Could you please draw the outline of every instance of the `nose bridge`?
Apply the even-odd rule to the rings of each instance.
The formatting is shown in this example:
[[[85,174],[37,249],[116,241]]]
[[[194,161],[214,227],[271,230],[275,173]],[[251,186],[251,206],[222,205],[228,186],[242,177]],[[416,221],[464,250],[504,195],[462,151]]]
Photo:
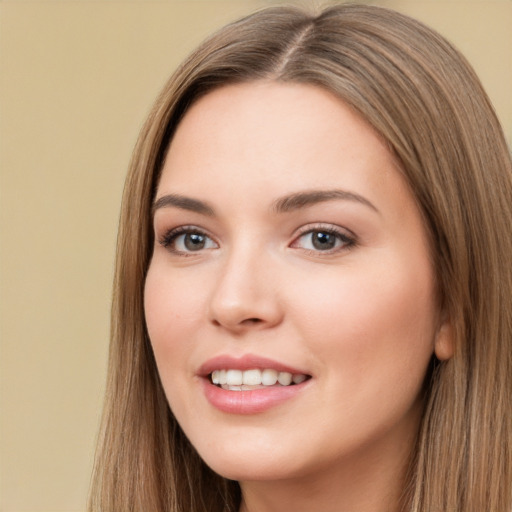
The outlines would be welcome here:
[[[235,245],[226,252],[210,303],[210,318],[217,325],[236,330],[274,325],[279,321],[281,315],[279,303],[277,299],[272,259],[267,250],[253,240],[245,240]]]

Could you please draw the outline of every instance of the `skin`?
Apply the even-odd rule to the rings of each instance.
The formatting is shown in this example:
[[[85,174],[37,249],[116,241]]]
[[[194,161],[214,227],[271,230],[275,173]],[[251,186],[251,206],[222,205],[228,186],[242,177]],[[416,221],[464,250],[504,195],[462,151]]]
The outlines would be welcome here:
[[[414,199],[391,152],[370,126],[330,92],[310,85],[260,82],[223,87],[205,96],[189,109],[173,138],[158,187],[154,224],[156,243],[145,286],[145,308],[148,329],[161,379],[173,413],[205,462],[222,476],[240,481],[243,494],[242,512],[301,511],[372,512],[396,510],[406,465],[416,436],[422,408],[421,391],[430,359],[435,351],[445,355],[450,342],[447,325],[440,320],[426,233]],[[298,368],[312,377],[295,397],[260,413],[241,415],[219,411],[206,400],[198,367],[219,354],[239,357],[250,352]],[[280,198],[311,190],[347,192],[351,194],[277,212],[274,205]],[[169,230],[185,225],[205,234],[203,249],[191,250],[185,244],[191,237],[178,236],[170,243]],[[333,250],[313,245],[312,232],[338,230]],[[193,203],[170,204],[162,197],[175,193],[208,204],[201,212]]]

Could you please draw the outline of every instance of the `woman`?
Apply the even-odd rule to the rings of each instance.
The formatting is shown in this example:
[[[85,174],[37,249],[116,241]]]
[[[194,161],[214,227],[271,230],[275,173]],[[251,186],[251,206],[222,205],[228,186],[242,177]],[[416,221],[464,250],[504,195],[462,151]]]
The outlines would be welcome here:
[[[140,136],[127,180],[119,234],[108,388],[90,505],[91,510],[254,511],[283,509],[335,511],[512,511],[511,389],[512,369],[511,265],[512,173],[509,151],[489,101],[470,66],[443,38],[414,20],[383,8],[338,4],[314,16],[296,8],[270,8],[222,29],[188,58],[164,88]]]

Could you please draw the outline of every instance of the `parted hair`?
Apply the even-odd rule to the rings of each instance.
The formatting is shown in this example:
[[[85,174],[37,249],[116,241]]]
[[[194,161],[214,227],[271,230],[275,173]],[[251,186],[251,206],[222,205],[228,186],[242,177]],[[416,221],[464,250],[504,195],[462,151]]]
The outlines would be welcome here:
[[[455,348],[453,357],[443,362],[434,358],[425,383],[424,410],[398,510],[409,512],[512,512],[512,167],[510,153],[492,105],[470,65],[451,44],[424,24],[389,9],[357,4],[338,4],[313,13],[297,7],[270,7],[222,28],[191,54],[168,81],[148,117],[135,148],[124,191],[119,231],[113,300],[107,389],[89,503],[89,512],[237,512],[241,500],[238,483],[224,479],[206,466],[188,441],[168,407],[159,378],[145,324],[143,301],[144,280],[153,251],[152,204],[164,157],[176,127],[192,103],[223,85],[261,80],[313,84],[336,95],[375,128],[401,163],[401,169],[420,209],[429,238],[441,312],[450,320]]]

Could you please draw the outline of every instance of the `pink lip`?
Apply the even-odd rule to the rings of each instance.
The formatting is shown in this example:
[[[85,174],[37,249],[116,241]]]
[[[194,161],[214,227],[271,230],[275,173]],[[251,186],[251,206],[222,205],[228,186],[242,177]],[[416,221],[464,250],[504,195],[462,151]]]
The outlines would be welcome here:
[[[270,359],[250,354],[246,354],[240,358],[224,355],[219,356],[205,362],[198,371],[205,396],[209,403],[219,410],[226,413],[244,415],[261,413],[295,397],[310,385],[311,378],[300,384],[285,386],[270,386],[266,388],[247,391],[229,391],[212,384],[209,378],[210,373],[215,370],[224,369],[236,369],[240,370],[257,369],[273,369],[280,372],[288,372],[294,374],[307,374],[307,372],[291,367]]]
[[[230,369],[246,370],[253,369],[273,369],[279,372],[288,372],[294,374],[308,374],[306,371],[288,366],[279,362],[252,354],[245,354],[244,356],[237,358],[226,355],[221,355],[213,358],[207,361],[199,368],[198,373],[199,375],[204,377],[209,375],[213,370]]]
[[[259,389],[248,391],[229,391],[212,384],[206,379],[202,379],[203,391],[209,403],[220,411],[231,414],[245,415],[261,413],[297,396],[311,383],[311,379],[297,385],[269,387],[265,389]]]

